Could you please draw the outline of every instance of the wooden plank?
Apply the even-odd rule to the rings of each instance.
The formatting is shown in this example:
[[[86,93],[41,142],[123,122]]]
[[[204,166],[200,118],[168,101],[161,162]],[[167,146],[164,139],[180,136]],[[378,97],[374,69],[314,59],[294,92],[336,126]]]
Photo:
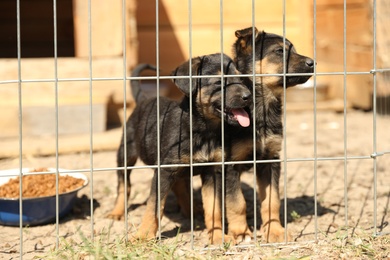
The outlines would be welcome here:
[[[87,103],[83,104],[60,105],[58,108],[58,134],[62,135],[65,134],[73,134],[88,133],[90,130],[90,114],[91,112],[93,117],[91,122],[92,132],[101,132],[106,130],[106,113],[107,109],[105,103],[97,103],[95,102],[91,105]],[[40,106],[30,106],[22,110],[22,116],[23,130],[24,134],[37,136],[44,135],[56,135],[56,110],[55,106]]]
[[[0,128],[2,129],[0,132],[0,137],[3,137],[18,136],[19,124],[18,120],[19,116],[19,110],[15,107],[5,106],[7,105],[3,106],[0,106],[0,108],[2,112],[0,115]],[[3,101],[5,97],[4,95],[0,95]],[[1,149],[0,150],[5,150],[3,149],[5,148]],[[17,88],[17,84],[15,87]],[[2,140],[3,144],[4,140]]]
[[[19,132],[19,119],[21,119],[24,135],[55,135],[56,112],[54,91],[52,86],[43,86],[40,88],[28,88],[23,83],[21,99],[22,105],[22,110],[20,111],[18,106],[19,100],[16,84],[7,84],[0,90],[0,98],[5,101],[0,104],[0,109],[3,113],[0,114],[0,119],[1,137],[13,136],[17,136]],[[100,132],[106,130],[107,98],[93,98],[91,106],[87,94],[84,98],[81,93],[79,97],[73,94],[73,97],[64,97],[62,91],[60,91],[58,103],[58,134],[68,134],[85,133],[89,132],[89,122],[90,108],[92,108],[93,117],[92,128],[93,132]],[[86,92],[81,90],[76,89],[81,92]],[[23,115],[19,118],[20,113]]]
[[[163,0],[159,2],[159,27],[169,26],[172,27],[183,25],[188,27],[189,19],[188,3],[177,4],[177,0]],[[224,25],[244,24],[246,28],[252,24],[252,2],[248,1],[239,1],[225,1],[222,6],[223,14],[223,21]],[[221,20],[220,9],[220,2],[216,1],[200,0],[192,1],[192,25],[219,25]],[[283,1],[278,1],[268,2],[260,1],[256,3],[254,13],[256,17],[256,25],[271,23],[278,23],[282,28],[283,22]],[[156,15],[156,2],[153,0],[137,0],[137,22],[140,27],[147,26],[154,28],[156,27],[155,21]],[[286,17],[287,21],[299,21],[302,17],[298,15],[302,9],[310,9],[310,1],[306,0],[301,1],[297,0],[286,1]]]
[[[354,107],[366,110],[372,109],[372,90],[373,82],[372,75],[347,75],[347,100],[351,102]]]
[[[342,99],[334,99],[330,100],[322,101],[317,101],[316,106],[316,111],[328,111],[343,112],[344,108],[344,100]],[[295,102],[288,102],[286,106],[286,110],[289,112],[295,111],[293,112],[301,111],[314,110],[314,106],[313,102],[301,102],[293,103]],[[347,110],[349,110],[353,107],[351,103],[347,101],[346,106]]]
[[[21,77],[23,81],[40,80],[43,82],[35,82],[22,83],[24,96],[23,102],[33,105],[46,104],[53,105],[54,82],[44,82],[54,78],[54,60],[50,58],[21,59]],[[58,79],[80,79],[79,81],[75,80],[58,83],[59,98],[59,102],[65,104],[75,104],[88,102],[89,96],[89,60],[86,58],[58,58]],[[93,58],[92,75],[95,78],[123,78],[123,59],[119,57],[112,58]],[[123,80],[99,80],[92,83],[93,96],[97,99],[101,98],[106,99],[110,98],[115,102],[123,102]],[[16,59],[0,59],[0,80],[18,80],[18,63]],[[3,84],[0,90],[0,98],[8,92],[8,98],[2,98],[2,104],[17,105],[17,88],[12,84]],[[131,97],[128,93],[127,97]],[[13,95],[14,98],[9,98]]]
[[[138,63],[138,44],[137,21],[137,9],[136,0],[127,0],[126,3],[126,39],[126,62],[127,68],[128,70],[132,70]]]
[[[348,75],[346,79],[347,95],[347,100],[353,107],[368,110],[372,108],[372,75]],[[330,75],[317,78],[329,86],[328,95],[330,99],[344,99],[344,79],[343,75]],[[328,70],[335,65],[331,63],[327,64]]]
[[[186,2],[179,6],[174,0],[161,0],[159,4],[159,32],[160,64],[167,74],[179,64],[189,58],[189,29],[188,6]],[[192,3],[192,56],[202,55],[221,51],[220,2],[200,0]],[[292,41],[301,54],[313,57],[312,14],[309,0],[299,1],[293,0],[286,3],[286,28],[287,38]],[[156,46],[155,1],[149,0],[137,0],[137,12],[139,51],[139,62],[156,63]],[[235,31],[252,25],[252,2],[228,1],[223,3],[223,50],[226,54],[231,55],[232,45],[236,39],[234,35]],[[255,6],[256,25],[258,29],[283,35],[283,2],[258,2]]]
[[[92,3],[91,12],[92,56],[117,56],[121,55],[123,51],[122,40],[122,2],[116,1],[94,0]],[[88,57],[89,54],[88,12],[88,2],[83,0],[73,0],[74,10],[75,47],[76,57]]]
[[[318,7],[324,7],[322,6],[333,7],[341,7],[344,5],[344,1],[342,0],[317,0],[316,3]],[[347,7],[348,6],[356,5],[367,4],[368,2],[368,0],[346,0]]]
[[[346,5],[346,62],[346,69],[343,65],[344,61],[344,29],[343,25],[344,21],[344,2],[335,0],[317,0],[317,8],[317,71],[322,72],[339,72],[345,69],[350,72],[353,71],[371,71],[373,59],[372,46],[373,42],[372,37],[372,11],[367,0],[347,0]],[[372,75],[348,75],[346,79],[347,95],[347,100],[353,107],[357,107],[363,109],[368,109],[372,108]],[[333,75],[322,78],[329,86],[329,97],[335,99],[344,99],[344,76]]]
[[[123,80],[103,80],[93,81],[91,91],[89,80],[89,60],[84,58],[58,58],[58,71],[59,81],[57,85],[58,102],[60,119],[59,117],[60,134],[82,133],[88,131],[90,101],[92,102],[93,114],[93,131],[105,131],[107,120],[107,110],[120,106],[123,107],[124,97],[124,92]],[[22,90],[21,94],[23,131],[26,135],[53,134],[54,117],[55,113],[56,87],[55,82],[45,82],[54,78],[54,66],[53,59],[47,58],[22,59],[21,63],[22,77]],[[0,114],[0,128],[3,129],[1,135],[8,136],[17,135],[19,126],[18,120],[19,116],[19,100],[18,85],[15,83],[1,84],[0,93],[0,110],[4,112]],[[123,60],[120,56],[116,58],[93,58],[93,77],[104,78],[123,77]],[[16,59],[0,59],[0,80],[17,80],[18,63]],[[133,109],[134,105],[127,86],[125,90],[129,109]],[[37,79],[40,82],[25,82]],[[74,120],[80,121],[79,125],[74,124]],[[73,80],[63,82],[62,79]]]
[[[343,58],[344,54],[343,45],[330,44],[324,45],[318,45],[317,50],[317,63],[319,67],[323,64],[329,64],[329,70],[325,70],[328,72],[343,71]],[[347,54],[346,71],[367,71],[371,70],[373,57],[372,56],[372,49],[356,46],[347,45]]]
[[[54,77],[54,58],[21,58],[21,76],[22,80],[43,79],[50,79]],[[88,78],[90,73],[89,70],[89,58],[71,58],[65,57],[65,58],[57,58],[58,78]],[[123,59],[120,57],[112,57],[98,58],[96,57],[92,59],[93,66],[92,67],[92,76],[97,78],[110,77],[123,77]],[[17,73],[18,71],[18,64],[17,59],[0,59],[0,80],[16,80],[18,77]]]
[[[160,64],[162,69],[162,73],[168,74],[181,63],[189,58],[189,43],[188,29],[184,27],[177,27],[175,31],[167,30],[162,30],[159,32]],[[192,34],[192,55],[196,56],[220,52],[221,50],[219,27],[215,26],[199,26],[193,27]],[[156,63],[156,36],[154,31],[140,31],[138,34],[139,44],[139,62]],[[312,56],[312,41],[302,36],[302,30],[296,27],[289,27],[287,38],[293,42],[299,52],[305,55]],[[232,46],[236,38],[234,33],[237,28],[244,28],[244,25],[238,24],[234,26],[225,26],[223,33],[223,51],[230,56],[232,55]],[[280,27],[273,25],[263,28],[268,32],[272,32],[281,34],[283,33]]]
[[[58,136],[58,141],[59,145],[58,150],[58,154],[67,154],[79,152],[89,152],[91,148],[95,152],[109,150],[116,150],[118,146],[117,142],[112,140],[120,140],[122,132],[122,128],[118,128],[100,133],[94,133],[93,138],[93,147],[90,146],[90,134],[66,135]],[[56,154],[56,144],[57,140],[55,136],[43,136],[35,137],[23,136],[23,145],[22,156],[46,156]],[[2,149],[0,149],[0,158],[16,158],[20,155],[19,146],[19,139],[17,138],[8,138],[2,140]]]
[[[377,4],[377,66],[380,68],[390,68],[390,56],[388,55],[390,52],[390,30],[389,26],[390,22],[390,7],[389,2],[379,1]],[[384,97],[390,95],[390,72],[385,72],[383,73],[378,73],[377,82],[377,95]],[[385,101],[388,99],[379,99]]]
[[[368,47],[372,46],[372,17],[370,11],[370,9],[363,6],[351,9],[347,9],[347,20],[346,39],[348,44],[364,46]],[[344,40],[344,26],[343,28],[344,14],[343,9],[330,9],[317,12],[317,36],[319,44],[337,44],[342,45]]]

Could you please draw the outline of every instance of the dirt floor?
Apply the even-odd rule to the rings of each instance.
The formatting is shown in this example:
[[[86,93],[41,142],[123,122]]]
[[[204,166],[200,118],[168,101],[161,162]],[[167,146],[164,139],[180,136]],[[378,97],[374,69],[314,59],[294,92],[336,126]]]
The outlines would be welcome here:
[[[286,124],[286,142],[281,156],[289,158],[287,163],[282,163],[283,173],[281,180],[282,216],[286,217],[287,227],[297,244],[323,240],[330,237],[336,237],[343,228],[347,227],[351,235],[376,232],[389,237],[390,197],[390,153],[382,155],[378,152],[390,152],[390,116],[377,116],[375,129],[372,113],[350,110],[345,120],[343,113],[317,111],[316,117],[313,112],[288,112]],[[126,233],[124,221],[112,221],[104,217],[112,209],[116,194],[116,174],[113,169],[116,165],[116,151],[94,152],[92,160],[89,153],[60,154],[58,167],[73,170],[90,168],[92,162],[94,170],[92,177],[89,171],[85,173],[91,184],[79,192],[77,201],[72,213],[61,219],[58,231],[55,224],[24,228],[22,232],[23,236],[23,259],[30,259],[55,247],[57,231],[60,238],[79,240],[79,229],[88,237],[93,231],[96,235],[103,230],[110,230],[111,237],[123,237]],[[151,175],[150,170],[138,170],[130,177],[133,184],[128,217],[128,228],[130,233],[135,231],[141,220],[149,190]],[[190,220],[182,217],[177,208],[174,195],[170,195],[162,222],[162,236],[168,239],[177,239],[177,233],[180,229],[180,240],[189,242],[184,246],[189,246],[191,238]],[[14,259],[20,257],[20,229],[16,227],[0,226],[0,259]],[[253,173],[245,173],[242,177],[242,185],[247,201],[248,224],[254,226],[253,196]],[[23,158],[23,167],[55,167],[56,161],[55,155],[42,157],[31,155]],[[201,216],[194,216],[194,244],[196,248],[204,248],[207,243],[207,236]],[[0,170],[20,167],[18,158],[0,159]],[[194,197],[196,205],[200,203],[199,179],[195,177]],[[107,140],[116,146],[120,139],[120,131],[115,135],[110,135],[111,140]],[[308,254],[321,256],[321,247]],[[379,157],[371,157],[376,147]],[[89,209],[93,203],[93,215]],[[374,196],[376,196],[376,212],[375,205]],[[376,215],[376,228],[374,219]]]

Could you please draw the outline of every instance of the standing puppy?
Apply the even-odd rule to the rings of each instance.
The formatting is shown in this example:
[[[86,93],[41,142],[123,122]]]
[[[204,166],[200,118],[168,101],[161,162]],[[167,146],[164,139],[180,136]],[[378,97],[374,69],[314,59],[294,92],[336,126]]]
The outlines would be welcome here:
[[[237,69],[243,74],[256,74],[313,73],[314,69],[314,61],[310,58],[298,54],[294,48],[292,43],[286,39],[284,44],[283,37],[278,35],[264,32],[260,32],[255,28],[250,27],[235,32],[237,39],[233,46],[234,58]],[[254,119],[256,131],[256,160],[279,160],[282,143],[283,133],[282,118],[282,96],[285,84],[287,88],[306,82],[312,75],[301,75],[297,76],[291,75],[274,75],[270,76],[255,76],[255,82],[253,83],[253,76],[244,77],[245,84],[251,89],[255,83],[255,91],[253,94],[255,101],[255,117]],[[269,163],[258,163],[256,166],[257,182],[260,202],[261,206],[261,214],[263,239],[267,242],[280,242],[284,241],[284,229],[281,224],[279,214],[280,209],[279,186],[280,171],[281,169],[280,162],[271,162]]]
[[[138,157],[147,165],[162,165],[159,169],[155,170],[145,212],[141,224],[134,238],[142,239],[155,238],[158,227],[158,218],[162,217],[165,201],[169,190],[175,187],[176,182],[185,183],[191,173],[188,164],[193,163],[212,162],[221,162],[226,153],[231,158],[244,159],[248,156],[241,153],[243,149],[241,142],[234,142],[222,152],[222,138],[221,134],[222,120],[228,133],[240,135],[240,131],[246,131],[251,124],[250,115],[252,100],[252,95],[248,88],[242,83],[237,70],[233,62],[227,55],[213,54],[192,59],[190,72],[189,62],[184,63],[175,70],[174,76],[179,76],[173,81],[185,95],[180,102],[169,100],[165,98],[142,98],[142,94],[138,88],[132,89],[135,99],[141,99],[126,124],[126,144],[127,166],[133,166]],[[211,243],[220,243],[222,238],[221,205],[220,194],[215,192],[214,180],[220,166],[209,165],[193,167],[194,174],[200,174],[202,179],[202,197],[204,205],[205,221]],[[118,195],[116,205],[110,216],[118,216],[118,212],[123,214],[124,192],[124,170],[118,170]],[[118,167],[124,167],[124,137],[118,150]],[[175,192],[180,204],[184,204],[187,199],[188,190],[183,190],[185,198],[181,198],[180,192]],[[221,83],[221,75],[237,75],[237,77],[225,77]],[[226,236],[226,240],[234,241],[234,237]],[[126,173],[129,179],[132,170],[128,169]],[[246,229],[241,227],[244,233],[237,235],[245,236]],[[191,74],[199,77],[189,78]],[[156,112],[159,105],[159,114]],[[128,189],[130,194],[130,181]],[[159,212],[158,202],[161,206]],[[213,75],[217,77],[207,77]]]

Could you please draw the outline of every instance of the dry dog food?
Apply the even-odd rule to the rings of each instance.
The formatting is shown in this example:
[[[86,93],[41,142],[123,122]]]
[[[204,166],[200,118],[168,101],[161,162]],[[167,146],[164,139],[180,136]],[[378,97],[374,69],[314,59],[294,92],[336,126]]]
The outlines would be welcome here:
[[[56,174],[37,174],[35,175],[26,175],[22,177],[22,197],[27,198],[51,196],[56,194]],[[59,194],[68,192],[76,189],[83,186],[85,180],[68,176],[59,176],[59,188],[58,190]],[[8,182],[0,186],[0,198],[19,198],[19,182],[20,178],[18,177],[9,180]],[[32,172],[44,172],[49,170],[41,168],[33,170]]]

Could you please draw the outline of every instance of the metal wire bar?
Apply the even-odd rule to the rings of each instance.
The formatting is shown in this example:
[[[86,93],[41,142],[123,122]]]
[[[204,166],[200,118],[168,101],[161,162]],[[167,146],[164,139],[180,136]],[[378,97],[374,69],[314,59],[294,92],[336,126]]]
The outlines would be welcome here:
[[[126,93],[127,85],[127,67],[126,36],[126,0],[122,0],[122,36],[123,68],[123,76],[121,80],[123,81],[123,122],[127,121],[127,97]],[[128,184],[130,181],[127,175],[127,138],[126,123],[123,123],[123,147],[124,145],[123,154],[123,158],[124,166],[123,170],[124,178],[124,216],[125,234],[127,234],[128,230],[128,196],[126,195],[128,191]],[[125,235],[125,241],[129,241],[127,235]],[[118,167],[117,170],[118,172]]]
[[[93,168],[93,172],[99,172],[130,169],[130,170],[143,169],[153,169],[159,167],[163,168],[176,167],[188,167],[192,165],[188,164],[168,164],[166,165],[163,164],[159,165],[145,165],[122,167]],[[288,162],[303,162],[326,161],[342,161],[346,158],[344,156],[338,157],[316,157],[296,158],[292,158],[285,160]],[[283,159],[274,159],[272,160],[260,160],[252,161],[254,160],[246,161],[225,161],[224,163],[225,165],[262,163],[283,162]],[[348,156],[346,159],[349,161],[352,160],[365,160],[380,156],[385,154],[389,154],[390,152],[380,152],[365,156]],[[60,173],[87,173],[91,170],[88,168],[83,169],[71,170],[63,170],[61,169]],[[223,164],[220,162],[209,162],[205,163],[193,163],[192,166],[217,166]],[[38,171],[29,173],[29,175],[46,174],[52,174],[56,171]],[[19,176],[18,174],[3,174],[2,177],[10,177]]]
[[[318,159],[317,148],[317,94],[317,90],[314,86],[313,91],[314,96],[313,101],[314,110],[313,108],[313,125],[314,129],[313,138],[314,139],[313,152],[314,157],[313,164],[314,170],[313,175],[314,207],[314,211],[315,241],[319,240],[318,239],[318,212],[317,203],[318,199],[317,194],[317,188],[318,182],[317,173],[318,175],[317,168]],[[313,55],[314,61],[318,60],[317,59],[316,46],[316,33],[317,19],[316,21],[317,13],[317,9],[316,0],[314,0],[313,5]],[[314,69],[313,82],[316,87],[317,75],[316,62],[314,63]]]
[[[287,122],[286,111],[286,90],[287,92],[286,81],[287,77],[286,76],[287,70],[286,65],[287,67],[286,52],[286,0],[283,0],[283,9],[282,13],[283,21],[283,74],[283,129],[283,150],[284,158],[287,158],[287,135],[286,126]],[[283,204],[284,210],[284,228],[285,226],[284,235],[284,240],[286,244],[288,242],[288,238],[287,215],[287,170],[287,161],[283,159],[283,165],[284,169],[283,174],[284,192],[283,190],[284,206]]]
[[[194,204],[193,202],[194,198],[193,183],[193,148],[192,150],[193,144],[193,133],[194,132],[190,131],[190,165],[189,163],[190,169],[190,186],[191,210],[190,208],[191,214],[191,249],[194,249],[194,213],[193,208]],[[191,90],[193,87],[192,82],[193,84],[192,63],[192,9],[192,0],[188,0],[188,17],[189,39],[189,86]],[[190,123],[190,128],[191,130],[193,125],[192,118],[192,91],[189,92],[190,116],[190,120],[189,125]]]
[[[257,195],[256,189],[257,183],[257,174],[256,163],[257,157],[256,153],[257,149],[256,136],[256,120],[255,122],[256,114],[256,95],[253,95],[253,107],[252,111],[253,117],[253,169],[253,190],[254,188],[253,197],[253,202],[254,228],[253,230],[254,242],[257,243],[257,199],[256,201]],[[252,35],[255,35],[255,6],[255,0],[252,0]],[[256,79],[255,70],[253,70],[251,75],[252,79],[252,93],[257,93],[255,92],[256,86]],[[255,52],[256,54],[256,48],[254,47],[252,51],[252,57],[256,57]],[[252,46],[255,46],[255,37],[252,37]],[[255,68],[255,58],[253,58],[252,61],[252,67]]]
[[[160,168],[161,160],[161,155],[160,146],[161,142],[160,137],[160,119],[159,121],[160,115],[160,90],[159,88],[160,84],[159,79],[160,81],[160,75],[159,68],[160,68],[159,51],[159,0],[156,0],[156,68],[157,66],[156,75],[156,84],[157,100],[156,104],[157,120],[157,126],[156,124],[157,132],[156,130],[157,138],[157,165],[160,167],[157,167],[157,176],[158,174],[157,183],[157,197],[158,201],[157,205],[158,219],[158,231],[159,235],[158,236],[161,241],[161,213],[160,215],[161,207],[161,166]]]
[[[57,45],[58,47],[57,40],[57,1],[53,0],[53,26],[54,36],[53,40],[54,44],[54,76],[55,82],[54,80],[55,98],[55,165],[56,173],[55,171],[56,177],[56,193],[55,197],[56,205],[55,204],[56,212],[56,225],[55,223],[56,231],[56,250],[59,246],[59,137],[59,104],[58,99],[59,101],[58,80],[58,54]]]
[[[21,41],[20,18],[20,0],[17,0],[16,4],[17,30],[17,46],[18,78],[17,82],[18,84],[18,113],[19,135],[19,174],[20,180],[22,177],[23,161],[23,141],[22,137],[23,133],[23,125],[22,121],[23,117],[22,96],[22,89],[21,66]],[[22,259],[23,251],[23,228],[22,230],[23,224],[23,201],[21,198],[19,201],[19,241],[20,245],[19,247],[20,255],[20,259]],[[22,182],[19,182],[19,194],[22,199],[23,189]]]
[[[90,149],[89,154],[90,158],[90,169],[89,173],[90,183],[90,212],[91,232],[91,236],[92,242],[94,239],[94,210],[93,200],[94,202],[93,196],[94,192],[93,171],[93,111],[92,107],[93,103],[93,83],[92,78],[93,74],[92,69],[92,11],[91,0],[88,0],[88,39],[89,51],[88,55],[89,71],[89,117]]]
[[[332,72],[316,72],[315,76],[334,76],[338,75],[342,76],[347,75],[369,75],[379,73],[389,72],[390,69],[373,69],[369,71],[360,71]],[[73,77],[75,78],[61,78],[53,79],[55,78],[37,79],[21,79],[20,82],[23,83],[36,83],[59,82],[90,81],[90,77],[84,78]],[[254,74],[257,77],[285,76],[314,76],[314,73],[289,73],[283,74],[279,73],[271,74],[260,74],[257,73],[253,74],[241,74],[242,77],[253,77]],[[124,77],[92,77],[92,81],[120,81],[124,80]],[[147,76],[131,77],[129,76],[125,78],[127,80],[143,80],[147,79],[150,80],[157,79],[157,76]],[[174,79],[189,78],[189,76],[165,76],[161,75],[158,77],[160,80],[169,79]],[[192,75],[191,78],[206,78],[221,77],[220,75]],[[6,84],[19,83],[19,80],[1,80],[0,84]],[[224,77],[237,77],[234,75],[224,75]]]
[[[377,152],[377,106],[376,102],[377,88],[377,74],[373,72],[373,130],[373,153],[376,154]],[[373,201],[374,207],[373,220],[374,232],[373,230],[374,235],[377,235],[377,178],[377,156],[372,157],[373,161]],[[377,35],[376,28],[377,30],[376,23],[376,0],[373,0],[373,6],[372,10],[373,20],[373,70],[376,71],[377,63],[377,58],[376,39]]]
[[[196,166],[217,166],[223,164],[220,162],[202,162],[204,163],[181,164],[171,164],[149,165],[145,165],[122,167],[93,168],[93,172],[101,172],[108,171],[129,169],[133,170],[138,169],[153,169],[159,167],[163,168],[176,167],[190,167],[191,165]],[[294,158],[286,159],[287,162],[303,162],[326,161],[342,161],[346,158],[343,155],[338,157],[316,157]],[[283,159],[274,159],[270,160],[260,160],[252,161],[254,160],[244,161],[225,161],[224,164],[226,165],[241,164],[265,163],[282,162],[285,160]],[[347,159],[348,161],[353,160],[364,160],[371,159],[385,154],[389,154],[390,151],[386,152],[380,152],[364,156],[348,156]],[[61,169],[60,173],[86,173],[90,171],[89,167],[84,169],[70,170],[63,170]],[[46,174],[52,174],[56,171],[38,171],[29,173],[29,175]],[[3,177],[8,177],[18,176],[17,174],[4,174]]]
[[[221,78],[221,108],[225,107],[224,104],[225,103],[224,96],[225,96],[224,92],[225,90],[223,86],[224,86],[224,75],[223,70],[224,72],[223,63],[224,65],[223,56],[224,51],[223,46],[223,0],[220,0],[220,42],[221,62],[220,66],[221,68],[221,72],[222,72],[220,76]],[[221,191],[222,219],[222,243],[226,242],[225,241],[225,186],[225,163],[224,165],[225,160],[224,156],[222,156],[221,161],[221,167],[222,183]],[[221,132],[222,142],[221,149],[223,155],[225,150],[224,129],[224,124],[223,113],[221,113]]]
[[[344,0],[343,5],[343,68],[344,72],[343,79],[343,90],[344,88],[343,97],[343,103],[344,105],[343,114],[344,132],[343,130],[344,138],[344,193],[344,200],[345,222],[345,226],[348,226],[348,188],[347,159],[346,161],[347,153],[347,77],[346,73],[347,69],[347,16],[347,7],[346,0]]]

